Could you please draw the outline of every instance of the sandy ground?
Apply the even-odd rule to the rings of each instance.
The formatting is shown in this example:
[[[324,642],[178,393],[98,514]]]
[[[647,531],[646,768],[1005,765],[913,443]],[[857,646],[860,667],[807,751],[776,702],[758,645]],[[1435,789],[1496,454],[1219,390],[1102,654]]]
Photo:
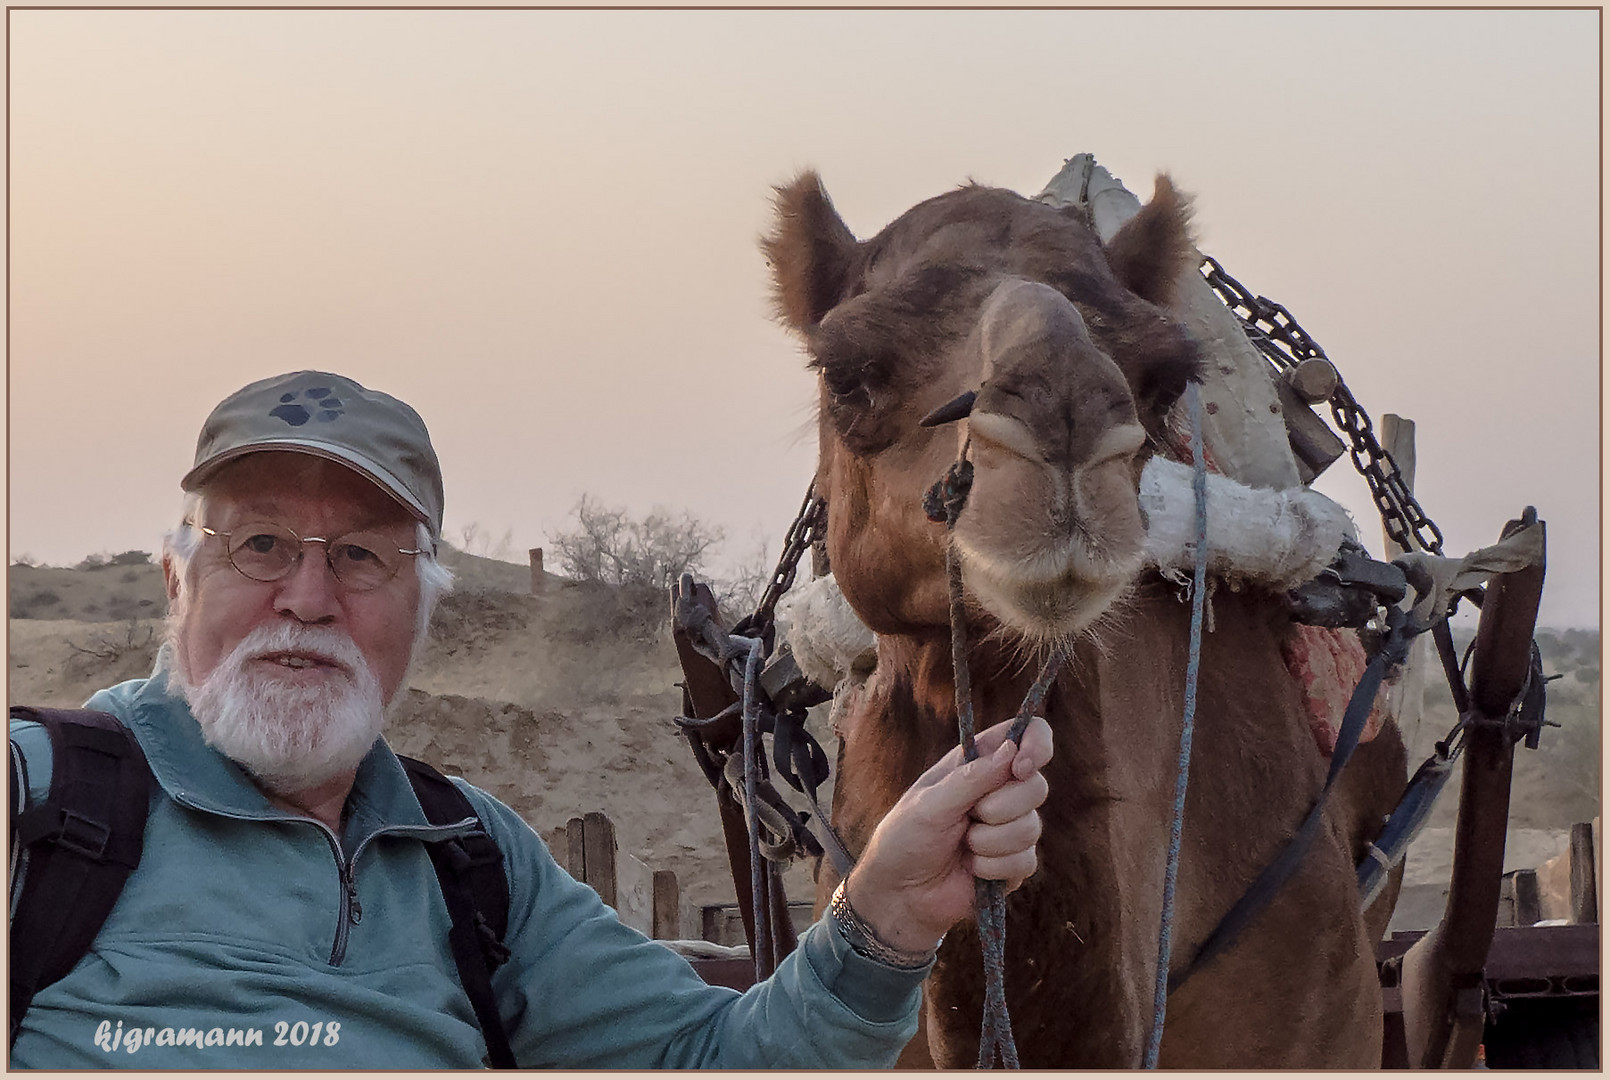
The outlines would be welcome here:
[[[652,598],[633,603],[609,591],[578,586],[549,574],[539,595],[531,595],[529,568],[453,554],[460,586],[443,604],[387,734],[394,747],[469,779],[504,800],[547,837],[573,817],[600,810],[614,821],[620,849],[653,869],[674,869],[682,886],[683,936],[698,936],[700,906],[732,902],[733,894],[713,793],[672,720],[681,707],[680,672],[667,628],[653,629]],[[106,609],[142,611],[161,578],[155,567],[110,566],[89,570],[33,570],[12,576],[12,601],[45,612],[68,612],[71,619],[13,618],[10,622],[10,701],[75,707],[97,688],[148,673],[162,630],[159,618],[111,620]],[[1598,760],[1597,638],[1593,635],[1591,671],[1581,665],[1551,689],[1550,715],[1566,726],[1545,732],[1542,750],[1518,750],[1507,868],[1536,865],[1565,849],[1569,825],[1598,813],[1598,772],[1584,756]],[[1450,784],[1409,858],[1405,892],[1393,929],[1429,926],[1440,913],[1451,851],[1457,780]],[[1412,768],[1453,721],[1452,707],[1432,694],[1412,748]],[[786,874],[789,897],[806,901],[812,896],[811,867],[798,862]]]

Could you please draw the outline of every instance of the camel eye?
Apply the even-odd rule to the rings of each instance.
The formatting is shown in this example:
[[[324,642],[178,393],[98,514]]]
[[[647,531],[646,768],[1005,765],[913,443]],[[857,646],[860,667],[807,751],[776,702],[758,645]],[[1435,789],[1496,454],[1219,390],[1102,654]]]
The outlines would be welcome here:
[[[846,365],[824,365],[822,369],[823,377],[831,393],[837,398],[846,398],[853,395],[862,388],[861,372]]]

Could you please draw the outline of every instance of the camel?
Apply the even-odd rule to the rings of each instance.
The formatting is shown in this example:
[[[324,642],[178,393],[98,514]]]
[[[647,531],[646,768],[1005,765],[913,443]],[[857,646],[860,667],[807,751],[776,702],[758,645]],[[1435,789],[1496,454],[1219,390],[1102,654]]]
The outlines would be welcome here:
[[[855,239],[813,171],[777,189],[775,228],[764,240],[780,318],[802,338],[819,379],[819,492],[828,501],[827,560],[845,599],[877,639],[876,667],[842,711],[833,821],[854,853],[905,788],[957,741],[943,524],[925,517],[922,496],[966,447],[977,472],[953,536],[963,570],[975,711],[981,728],[1014,714],[1049,647],[1070,651],[1043,709],[1056,737],[1038,873],[1008,898],[1006,993],[1023,1068],[1136,1067],[1151,1023],[1166,848],[1182,719],[1190,608],[1177,586],[1142,564],[1147,522],[1137,493],[1146,460],[1181,443],[1175,404],[1202,368],[1197,346],[1169,308],[1178,275],[1192,261],[1188,201],[1160,174],[1151,201],[1104,245],[1079,207],[1054,208],[1005,190],[970,184],[916,205],[866,242]],[[1404,786],[1405,748],[1391,722],[1349,763],[1320,837],[1297,872],[1232,949],[1208,963],[1169,996],[1160,1065],[1196,1068],[1379,1067],[1383,1008],[1374,958],[1396,891],[1361,912],[1354,867]],[[1211,593],[1213,629],[1203,638],[1194,755],[1185,814],[1171,970],[1178,970],[1304,819],[1327,769],[1280,649],[1295,632],[1283,593],[1251,586]],[[924,1029],[901,1064],[971,1067],[978,1053],[983,978],[976,926],[967,922],[947,936],[925,988]],[[969,391],[978,392],[966,419],[924,427],[919,421]],[[818,911],[837,882],[826,866],[818,875]]]

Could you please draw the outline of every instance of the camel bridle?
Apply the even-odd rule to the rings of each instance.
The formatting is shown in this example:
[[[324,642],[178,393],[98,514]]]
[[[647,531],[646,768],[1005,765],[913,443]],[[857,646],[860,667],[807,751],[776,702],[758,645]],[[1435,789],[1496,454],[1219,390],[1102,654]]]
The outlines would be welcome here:
[[[1206,474],[1198,384],[1190,383],[1186,392],[1190,420],[1196,524],[1190,646],[1186,675],[1185,703],[1167,856],[1154,995],[1154,1014],[1142,1067],[1156,1068],[1170,983],[1168,976],[1184,805],[1193,737],[1206,587]],[[975,759],[974,724],[961,562],[955,539],[955,527],[974,482],[969,438],[964,439],[957,459],[924,495],[924,511],[931,521],[945,523],[950,627],[959,736],[966,761]],[[985,996],[977,1067],[992,1068],[997,1061],[1010,1070],[1020,1067],[1004,991],[1005,896],[1003,882],[977,879],[975,901],[985,972]],[[1052,647],[1009,729],[1008,739],[1018,743],[1033,716],[1038,715],[1068,653],[1067,643]],[[925,417],[921,426],[932,426],[962,418],[969,413],[977,393],[968,392]]]
[[[1191,623],[1182,721],[1160,917],[1152,1019],[1140,1067],[1157,1068],[1169,993],[1233,943],[1293,873],[1318,830],[1328,796],[1356,745],[1387,667],[1402,660],[1412,633],[1402,612],[1395,612],[1381,652],[1371,661],[1348,706],[1324,789],[1295,837],[1257,879],[1178,972],[1171,974],[1172,938],[1184,812],[1194,732],[1206,596],[1207,544],[1206,465],[1199,386],[1193,382],[1186,389],[1195,510]],[[924,495],[925,514],[947,528],[946,556],[958,728],[967,761],[975,758],[970,672],[968,667],[962,570],[953,532],[974,481],[969,439],[964,439],[958,458]],[[986,983],[978,1067],[1020,1068],[1004,994],[1005,906],[1002,882],[978,880],[976,901]],[[1018,742],[1030,719],[1039,712],[1067,654],[1067,644],[1052,648],[1015,718],[1008,737]],[[971,404],[971,395],[964,395],[924,418],[925,426],[961,418]]]
[[[969,438],[964,440],[957,459],[924,495],[923,506],[929,520],[945,523],[949,613],[958,731],[965,762],[977,759],[961,562],[954,535],[955,526],[970,493],[974,474]],[[992,1068],[998,1062],[1007,1069],[1020,1069],[1004,988],[1005,890],[1003,881],[975,878],[975,906],[985,973],[985,991],[977,1068]],[[1042,712],[1047,695],[1067,655],[1066,645],[1053,646],[1018,710],[1006,738],[1018,744],[1031,719]],[[977,393],[970,391],[925,417],[921,424],[928,427],[962,418],[969,411]]]

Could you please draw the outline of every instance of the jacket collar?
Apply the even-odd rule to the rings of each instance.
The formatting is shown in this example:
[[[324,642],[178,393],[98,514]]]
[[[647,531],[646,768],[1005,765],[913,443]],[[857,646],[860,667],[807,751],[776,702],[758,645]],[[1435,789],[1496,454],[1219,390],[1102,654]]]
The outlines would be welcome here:
[[[167,649],[163,649],[149,678],[124,683],[93,695],[85,707],[111,711],[119,716],[135,735],[159,785],[174,799],[193,808],[239,819],[266,820],[301,820],[301,816],[274,806],[240,766],[205,743],[198,724],[183,699],[171,691],[168,684]],[[347,803],[347,838],[360,842],[378,832],[400,829],[435,831],[425,817],[402,766],[383,738],[378,738],[360,764]]]

